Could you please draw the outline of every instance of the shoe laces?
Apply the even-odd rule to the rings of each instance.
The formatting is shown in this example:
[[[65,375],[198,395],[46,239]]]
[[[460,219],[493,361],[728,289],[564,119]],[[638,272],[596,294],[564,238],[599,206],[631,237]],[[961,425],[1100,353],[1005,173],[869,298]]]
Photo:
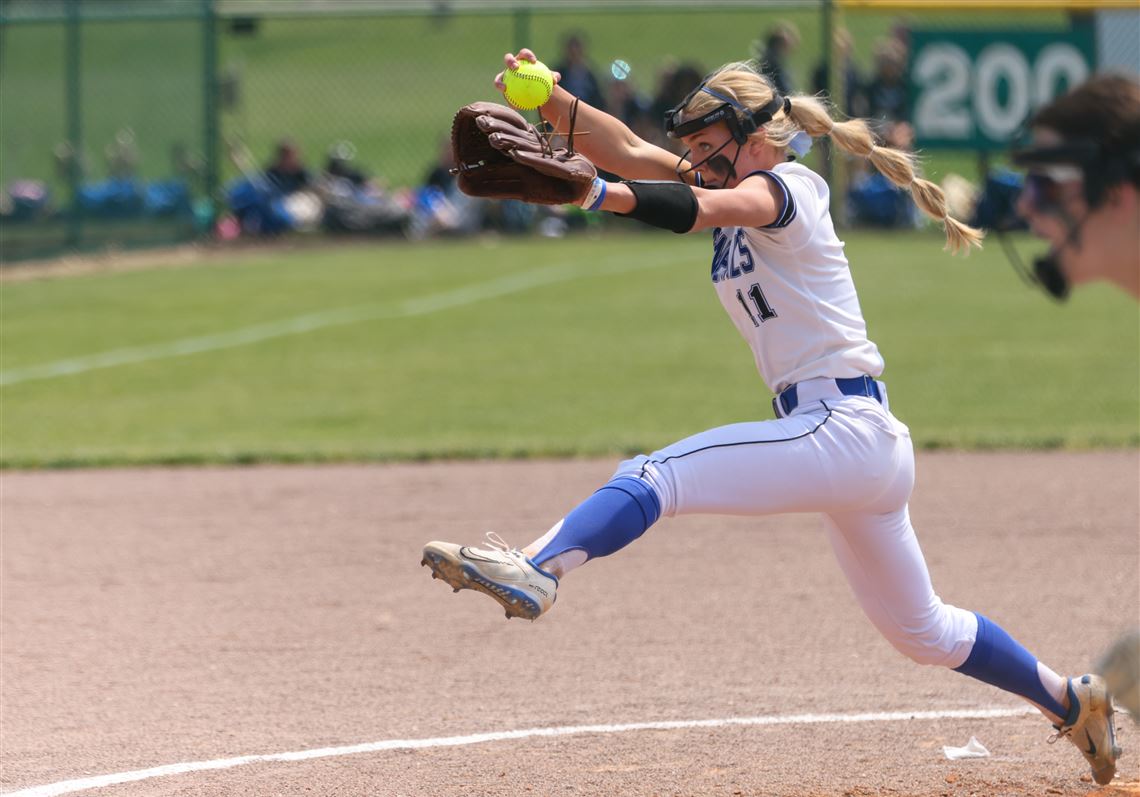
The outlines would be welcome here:
[[[513,549],[501,536],[494,532],[486,532],[485,535],[487,543],[490,547],[503,553],[511,553]]]
[[[1048,744],[1054,744],[1058,739],[1070,737],[1075,729],[1076,723],[1069,725],[1065,725],[1062,719],[1062,723],[1053,725],[1055,732],[1049,736],[1046,740]]]

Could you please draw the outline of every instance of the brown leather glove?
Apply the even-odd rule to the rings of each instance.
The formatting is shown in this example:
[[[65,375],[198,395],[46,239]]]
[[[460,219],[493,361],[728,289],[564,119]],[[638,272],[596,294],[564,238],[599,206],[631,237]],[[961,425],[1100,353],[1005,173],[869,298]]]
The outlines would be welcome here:
[[[569,137],[571,149],[551,147],[549,138],[510,107],[488,102],[479,102],[463,106],[455,115],[452,126],[452,146],[459,188],[469,196],[502,199],[512,199],[547,205],[580,203],[597,175],[596,168],[588,159],[572,150],[573,132]]]

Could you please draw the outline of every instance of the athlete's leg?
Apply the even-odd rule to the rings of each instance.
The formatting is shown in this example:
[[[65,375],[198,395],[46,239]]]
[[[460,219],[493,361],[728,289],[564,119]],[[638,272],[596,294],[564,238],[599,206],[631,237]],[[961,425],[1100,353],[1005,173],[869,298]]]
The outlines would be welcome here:
[[[1036,705],[1053,723],[1060,723],[1067,714],[1067,680],[1050,670],[989,618],[942,602],[932,587],[930,576],[905,505],[899,510],[877,514],[849,513],[830,514],[825,518],[830,540],[839,562],[857,598],[870,620],[896,649],[918,663],[948,667],[1018,695]]]
[[[536,618],[553,606],[560,577],[591,557],[606,556],[632,542],[662,515],[689,512],[748,514],[820,510],[845,492],[835,486],[844,481],[849,499],[858,493],[861,480],[873,486],[874,477],[857,475],[874,468],[857,469],[853,478],[839,481],[827,465],[840,459],[846,441],[830,436],[833,429],[843,436],[842,424],[829,422],[832,414],[821,407],[783,420],[734,425],[702,433],[647,457],[643,456],[623,463],[613,478],[540,538],[520,552],[492,539],[489,547],[471,547],[436,540],[425,545],[422,563],[455,589],[476,589],[499,601],[509,616]]]
[[[821,408],[820,412],[804,413],[786,419],[729,425],[692,436],[648,456],[640,456],[622,463],[610,481],[558,522],[549,532],[522,549],[535,563],[559,577],[589,559],[612,554],[638,537],[662,515],[705,513],[754,515],[817,510],[836,495],[829,472],[829,449],[835,445],[827,433],[829,414]]]
[[[943,603],[932,589],[929,574],[905,508],[878,514],[843,513],[826,516],[831,542],[849,582],[869,618],[898,650],[920,663],[942,665],[1018,695],[1035,705],[1055,726],[1055,738],[1067,737],[1090,763],[1094,780],[1101,785],[1111,782],[1120,751],[1115,742],[1112,705],[1102,678],[1092,675],[1066,680],[1044,665],[999,626],[987,618]]]

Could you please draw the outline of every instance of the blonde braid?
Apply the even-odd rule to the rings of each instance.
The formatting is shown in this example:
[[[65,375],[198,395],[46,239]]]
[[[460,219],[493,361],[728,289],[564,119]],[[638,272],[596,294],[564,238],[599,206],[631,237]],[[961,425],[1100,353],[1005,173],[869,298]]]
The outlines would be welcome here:
[[[909,190],[917,206],[928,216],[942,222],[946,236],[946,248],[954,254],[969,254],[971,245],[981,248],[983,232],[950,217],[944,193],[940,187],[916,175],[914,154],[893,148],[876,145],[873,133],[865,120],[857,119],[834,121],[823,101],[815,97],[804,95],[791,96],[791,121],[814,138],[828,135],[840,150],[867,160],[894,185]]]

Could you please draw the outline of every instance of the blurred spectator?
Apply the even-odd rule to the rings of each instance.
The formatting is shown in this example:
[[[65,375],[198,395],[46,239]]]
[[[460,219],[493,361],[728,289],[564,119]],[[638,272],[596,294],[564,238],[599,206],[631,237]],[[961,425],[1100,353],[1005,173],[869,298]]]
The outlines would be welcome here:
[[[563,41],[563,50],[560,63],[554,69],[561,74],[560,85],[572,94],[592,106],[606,111],[606,103],[598,80],[585,55],[585,43],[583,34],[575,32],[567,35]]]
[[[899,19],[893,22],[890,31],[890,37],[900,45],[904,53],[910,53],[910,28],[911,24],[907,20]]]
[[[456,177],[450,172],[455,165],[450,139],[443,137],[439,142],[436,161],[430,166],[424,181],[425,186],[433,186],[444,192],[451,191],[456,182]]]
[[[77,152],[70,142],[60,142],[54,147],[52,152],[57,178],[61,183],[69,183],[73,179],[84,179],[88,174],[90,170],[89,160],[85,153]]]
[[[864,118],[868,117],[868,108],[864,88],[864,81],[853,57],[853,38],[846,28],[836,28],[833,38],[833,56],[837,63],[833,65],[836,69],[840,83],[838,87],[842,93],[840,97],[841,103],[840,110],[849,117]],[[820,62],[813,75],[813,90],[817,93],[829,93],[829,76],[825,70],[825,62]]]
[[[753,53],[760,66],[761,72],[769,78],[779,93],[787,96],[794,91],[794,81],[791,76],[788,64],[789,59],[800,43],[800,36],[797,28],[791,21],[781,21],[768,31],[761,45],[759,40],[753,43]]]
[[[296,143],[289,139],[283,139],[277,144],[273,161],[268,166],[265,170],[265,175],[279,191],[285,194],[291,194],[295,192],[312,186],[313,182],[312,174],[303,164],[300,151]]]
[[[130,179],[136,176],[141,156],[136,140],[135,133],[131,128],[127,127],[117,131],[112,142],[105,147],[104,152],[109,177],[113,178]]]
[[[19,179],[9,183],[0,195],[0,217],[5,223],[14,222],[29,222],[50,219],[55,213],[51,192],[47,183],[41,180]]]
[[[322,223],[326,230],[347,232],[400,233],[411,219],[407,201],[403,202],[388,191],[383,181],[373,178],[356,163],[357,148],[350,142],[341,140],[330,149],[324,170],[317,184],[319,195],[324,207]]]
[[[478,233],[483,227],[493,202],[467,196],[459,190],[455,176],[450,171],[455,165],[450,139],[443,136],[439,142],[436,159],[429,165],[423,184],[412,196],[407,234],[413,239],[442,235],[466,235]]]
[[[639,131],[645,129],[647,125],[653,123],[651,115],[652,101],[638,90],[631,77],[623,79],[613,79],[608,84],[607,106],[610,113],[618,118],[640,136]]]
[[[173,174],[193,185],[198,186],[204,181],[205,171],[205,157],[191,151],[184,141],[177,141],[170,148],[170,161]]]
[[[1022,217],[1018,215],[1016,208],[1017,200],[1024,188],[1024,175],[1005,168],[987,170],[982,188],[975,193],[975,204],[970,215],[959,217],[969,219],[969,225],[985,229],[1006,231],[1027,229],[1028,225]]]
[[[853,178],[847,193],[847,213],[850,223],[857,225],[893,228],[915,228],[920,224],[921,216],[909,192],[896,186],[887,178],[876,170],[872,169]],[[905,151],[913,151],[914,137],[913,128],[906,122],[891,123],[884,138],[885,145]]]
[[[74,200],[84,216],[95,219],[119,219],[141,217],[155,217],[188,216],[192,214],[191,185],[192,173],[184,171],[186,164],[174,159],[175,153],[172,149],[171,175],[166,178],[146,181],[138,175],[142,156],[134,131],[128,127],[117,130],[112,140],[103,150],[106,166],[107,177],[103,179],[92,179],[85,173],[70,175],[71,170],[78,167],[70,147],[61,145],[54,150],[62,176],[70,183],[73,176],[79,179]],[[19,197],[23,204],[31,203],[34,198],[26,193]]]
[[[262,171],[258,171],[249,151],[239,142],[231,142],[230,157],[244,175],[226,187],[227,202],[241,231],[246,234],[273,235],[290,230],[310,230],[318,225],[323,214],[323,205],[314,190],[314,181],[310,171],[303,165],[298,147],[291,140],[283,139],[276,146],[273,161]],[[220,219],[219,230],[232,228],[228,219]]]
[[[904,44],[898,38],[884,38],[877,41],[874,50],[874,72],[867,86],[867,116],[870,120],[886,123],[909,120],[909,102],[905,71],[907,62],[907,52]]]
[[[358,187],[363,187],[370,182],[370,178],[355,162],[357,151],[355,145],[348,141],[339,141],[331,147],[328,153],[323,176],[334,178],[343,179]]]
[[[169,178],[147,181],[142,185],[144,210],[145,215],[160,217],[183,216],[193,216],[195,212],[193,198],[193,194],[196,188],[200,191],[204,186],[201,180],[204,168],[204,159],[191,153],[185,142],[175,142],[170,148],[170,174]],[[200,229],[207,229],[208,219],[195,217],[196,223],[201,224]]]
[[[704,71],[700,65],[690,62],[678,64],[671,62],[666,62],[659,71],[657,87],[652,103],[650,113],[654,125],[648,140],[679,155],[687,149],[680,140],[667,138],[664,131],[664,120],[667,113],[683,101],[687,95],[700,84],[704,76]]]

